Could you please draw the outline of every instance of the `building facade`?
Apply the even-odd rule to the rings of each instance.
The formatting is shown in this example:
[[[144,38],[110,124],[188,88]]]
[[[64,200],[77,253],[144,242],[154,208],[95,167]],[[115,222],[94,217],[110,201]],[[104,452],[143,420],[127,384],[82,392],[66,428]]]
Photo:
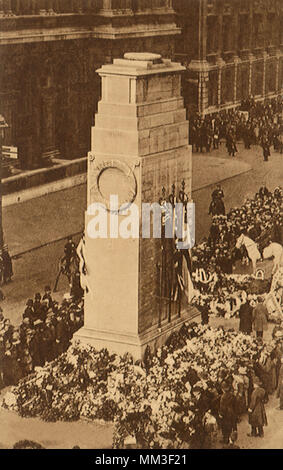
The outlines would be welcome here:
[[[175,58],[186,66],[187,72],[184,82],[184,91],[189,112],[199,111],[203,115],[227,108],[237,106],[251,94],[257,99],[279,96],[283,91],[283,1],[276,0],[174,0],[173,5],[178,15],[178,25],[182,31],[182,35],[176,39],[176,53]]]
[[[5,146],[17,146],[20,164],[23,169],[30,169],[44,166],[50,158],[70,159],[85,156],[90,149],[90,134],[99,97],[100,87],[99,78],[95,71],[104,64],[128,51],[145,51],[161,53],[163,57],[173,57],[175,36],[181,33],[176,25],[175,16],[171,0],[0,0],[0,51],[1,63],[0,86],[0,109],[10,127],[5,134]]]
[[[44,166],[50,158],[72,159],[85,156],[90,148],[90,132],[100,95],[100,84],[96,69],[129,51],[143,51],[159,53],[163,56],[181,62],[186,68],[183,84],[183,92],[189,114],[198,111],[204,115],[218,110],[236,106],[249,95],[253,95],[258,99],[282,94],[283,80],[283,27],[283,0],[0,0],[0,53],[1,63],[0,86],[0,111],[10,126],[5,135],[5,145],[17,147],[20,166],[25,170]]]

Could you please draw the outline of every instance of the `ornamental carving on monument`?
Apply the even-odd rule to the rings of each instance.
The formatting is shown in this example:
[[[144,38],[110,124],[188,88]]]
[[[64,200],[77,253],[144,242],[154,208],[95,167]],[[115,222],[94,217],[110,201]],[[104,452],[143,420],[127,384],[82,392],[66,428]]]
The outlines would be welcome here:
[[[110,195],[117,195],[119,206],[126,204],[132,204],[136,198],[137,192],[137,182],[134,170],[138,163],[131,167],[125,162],[115,159],[104,160],[97,164],[96,164],[91,173],[92,177],[91,178],[92,184],[90,188],[90,203],[100,203],[106,206],[107,210],[110,210]],[[92,153],[89,153],[89,160],[94,161]]]

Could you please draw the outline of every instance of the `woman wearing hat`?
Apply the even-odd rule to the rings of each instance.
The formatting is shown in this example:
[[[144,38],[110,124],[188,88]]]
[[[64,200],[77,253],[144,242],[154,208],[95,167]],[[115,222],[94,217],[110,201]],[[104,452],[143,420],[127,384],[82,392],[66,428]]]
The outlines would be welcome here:
[[[264,404],[265,390],[261,386],[260,380],[255,377],[253,381],[254,383],[254,389],[252,393],[251,400],[249,408],[249,417],[248,419],[251,426],[251,433],[247,435],[250,437],[264,437],[263,427],[267,425],[267,419]]]

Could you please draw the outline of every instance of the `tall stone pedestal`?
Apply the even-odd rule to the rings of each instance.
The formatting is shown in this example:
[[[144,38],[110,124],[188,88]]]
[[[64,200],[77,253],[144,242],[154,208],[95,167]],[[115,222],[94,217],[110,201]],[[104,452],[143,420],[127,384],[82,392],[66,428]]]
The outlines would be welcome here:
[[[110,195],[118,195],[119,204],[134,203],[139,214],[139,229],[135,238],[110,237],[93,239],[91,233],[93,215],[86,213],[86,229],[85,254],[87,274],[85,278],[88,288],[85,297],[85,326],[77,333],[76,337],[98,348],[105,348],[121,354],[129,352],[137,359],[142,357],[147,345],[154,349],[161,345],[174,329],[179,328],[188,318],[188,312],[160,320],[158,292],[158,265],[161,256],[160,239],[142,238],[141,233],[142,203],[159,203],[163,187],[170,191],[173,184],[179,189],[183,180],[186,184],[186,191],[191,196],[192,161],[191,148],[188,144],[188,124],[181,91],[181,74],[185,68],[153,54],[125,54],[124,59],[116,59],[113,64],[103,66],[98,72],[102,79],[102,98],[99,104],[94,127],[92,131],[92,150],[89,155],[88,176],[88,207],[99,202],[106,206],[104,213],[110,230],[113,214],[109,209]],[[127,215],[118,215],[118,227],[127,223]]]

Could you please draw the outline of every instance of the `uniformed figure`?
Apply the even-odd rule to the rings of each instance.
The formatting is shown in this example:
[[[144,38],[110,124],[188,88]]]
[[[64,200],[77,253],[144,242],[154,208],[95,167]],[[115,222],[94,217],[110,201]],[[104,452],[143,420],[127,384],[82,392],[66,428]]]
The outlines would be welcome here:
[[[262,145],[264,161],[266,162],[268,161],[271,154],[270,153],[270,145],[269,141],[267,137],[264,137],[262,141]]]
[[[6,283],[10,282],[12,280],[13,272],[12,264],[12,260],[8,251],[8,245],[4,245],[2,253],[3,265],[3,282]]]
[[[65,257],[66,261],[66,271],[69,272],[70,270],[70,264],[72,257],[76,255],[76,248],[74,243],[71,237],[70,237],[65,245],[64,250]]]

